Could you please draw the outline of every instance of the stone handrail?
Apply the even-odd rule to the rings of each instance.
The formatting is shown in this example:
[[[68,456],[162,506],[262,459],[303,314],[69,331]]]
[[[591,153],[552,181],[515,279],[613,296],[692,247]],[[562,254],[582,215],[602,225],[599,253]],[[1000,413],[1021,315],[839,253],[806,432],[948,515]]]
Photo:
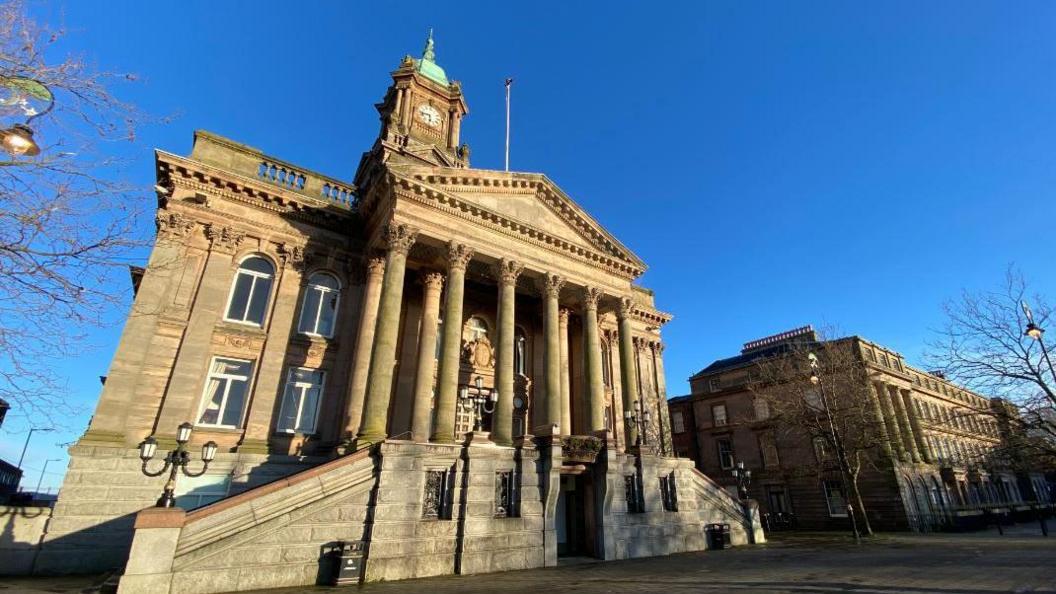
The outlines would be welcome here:
[[[698,487],[714,500],[716,504],[722,506],[724,510],[730,513],[744,518],[744,508],[740,500],[729,494],[729,492],[712,479],[697,469],[693,467],[692,472],[693,477],[697,479]]]

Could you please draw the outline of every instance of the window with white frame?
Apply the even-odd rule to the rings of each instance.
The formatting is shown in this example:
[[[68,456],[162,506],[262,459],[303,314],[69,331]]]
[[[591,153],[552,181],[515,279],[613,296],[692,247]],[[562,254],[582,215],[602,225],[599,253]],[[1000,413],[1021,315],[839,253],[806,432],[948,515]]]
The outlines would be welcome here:
[[[846,498],[841,483],[837,480],[823,480],[823,488],[826,499],[829,515],[831,517],[847,517],[847,509]]]
[[[229,321],[262,326],[264,320],[274,276],[274,267],[267,259],[257,256],[252,256],[242,261],[237,272],[232,288],[225,319]]]
[[[755,420],[760,421],[767,420],[770,416],[770,409],[768,401],[760,397],[754,398],[753,404]]]
[[[340,282],[333,276],[326,273],[315,273],[309,278],[304,296],[299,325],[299,332],[304,334],[329,338],[333,336],[337,313],[340,294]]]
[[[488,333],[488,328],[485,322],[480,318],[475,316],[470,318],[467,330],[469,335],[467,340],[474,341],[487,337]]]
[[[197,477],[180,477],[175,490],[175,502],[177,507],[185,510],[189,510],[204,506],[224,498],[228,495],[230,487],[230,476],[226,474],[205,474]]]
[[[671,419],[672,429],[673,433],[683,433],[685,430],[684,423],[684,419],[682,411],[671,411]]]
[[[315,432],[319,408],[323,391],[324,379],[324,372],[319,370],[300,368],[294,368],[289,371],[288,378],[281,406],[277,430],[282,432],[293,433],[311,434]]]
[[[724,426],[728,424],[727,412],[725,404],[716,404],[712,406],[712,417],[714,426]]]
[[[727,470],[732,469],[734,465],[734,452],[731,440],[727,439],[717,439],[716,443],[720,465],[722,469]]]
[[[237,428],[241,426],[245,406],[248,395],[248,387],[253,365],[251,361],[218,357],[214,357],[211,362],[203,398],[204,402],[198,421],[198,425],[233,428]]]
[[[830,460],[831,456],[829,450],[828,443],[825,438],[819,436],[812,439],[812,445],[817,462],[824,462]]]

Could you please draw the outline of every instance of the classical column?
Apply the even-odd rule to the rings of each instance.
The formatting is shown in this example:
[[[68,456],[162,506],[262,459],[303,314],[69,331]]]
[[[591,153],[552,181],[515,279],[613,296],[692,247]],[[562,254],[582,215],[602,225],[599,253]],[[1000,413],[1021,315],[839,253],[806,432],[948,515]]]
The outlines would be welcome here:
[[[429,272],[422,277],[423,291],[423,300],[422,315],[419,333],[412,419],[412,439],[417,442],[428,441],[432,428],[432,394],[434,378],[440,296],[444,276],[437,272]]]
[[[635,363],[635,348],[633,343],[631,315],[635,303],[629,298],[622,298],[619,303],[618,312],[620,351],[621,380],[624,411],[635,411],[634,403],[638,399]],[[626,447],[635,446],[637,439],[637,430],[633,423],[625,423]]]
[[[564,423],[561,378],[561,341],[559,295],[565,281],[562,277],[547,273],[541,281],[541,291],[544,302],[544,350],[545,372],[545,424],[558,426],[557,432],[561,434],[571,434],[569,426]]]
[[[404,278],[407,254],[417,238],[418,230],[408,225],[392,223],[386,228],[385,239],[388,250],[371,359],[367,393],[357,443],[368,444],[383,440],[386,436],[388,413],[392,390],[397,341],[402,305]]]
[[[921,458],[916,446],[911,425],[897,386],[888,386],[889,392],[889,397],[893,404],[903,444],[910,458],[914,462],[920,462]]]
[[[587,373],[587,400],[590,422],[588,428],[588,433],[605,430],[604,412],[605,408],[605,393],[602,366],[602,358],[600,340],[600,331],[598,321],[598,301],[602,294],[601,290],[595,287],[585,287],[583,291],[583,304],[584,366]]]
[[[495,277],[499,284],[497,325],[498,329],[495,379],[499,397],[492,416],[492,427],[491,438],[494,443],[505,446],[512,445],[512,424],[514,381],[514,356],[516,280],[523,270],[523,264],[503,258],[495,267]]]
[[[922,430],[916,408],[915,409],[911,390],[899,390],[905,408],[909,419],[910,426],[912,430],[916,445],[922,460],[927,463],[934,463],[934,458],[929,448]]]
[[[568,328],[570,312],[567,308],[559,308],[559,314],[558,332],[560,359],[560,384],[561,406],[561,427],[563,432],[570,434],[575,431],[573,422],[570,389],[570,376],[568,362]]]
[[[345,423],[345,439],[352,439],[357,435],[361,419],[369,372],[371,354],[386,260],[381,257],[373,257],[366,260],[362,302],[353,354],[351,376],[346,400]]]
[[[892,404],[886,385],[881,382],[873,382],[872,385],[881,408],[884,422],[892,449],[903,462],[909,462],[910,458],[908,452],[906,451],[897,420],[896,412]]]
[[[444,306],[443,331],[438,377],[438,391],[432,438],[434,442],[449,443],[454,441],[455,416],[456,412],[462,329],[464,284],[466,268],[474,253],[473,249],[463,244],[449,242],[447,258],[448,262],[447,289]]]
[[[884,413],[880,396],[875,383],[870,382],[871,392],[870,399],[872,414],[876,421],[880,441],[883,450],[887,458],[893,459],[896,454],[891,442],[888,427],[889,422],[887,417]]]

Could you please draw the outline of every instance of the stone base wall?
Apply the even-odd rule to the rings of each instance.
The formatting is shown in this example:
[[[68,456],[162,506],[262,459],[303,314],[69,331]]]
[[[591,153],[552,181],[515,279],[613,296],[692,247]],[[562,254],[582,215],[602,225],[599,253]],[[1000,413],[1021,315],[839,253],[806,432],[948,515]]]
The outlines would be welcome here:
[[[48,521],[53,513],[50,507],[16,506],[0,506],[0,568],[0,575],[30,575]]]
[[[41,551],[36,561],[35,573],[96,573],[123,567],[132,541],[135,514],[142,509],[153,506],[162,492],[167,476],[149,477],[142,473],[138,450],[131,448],[76,445],[70,449],[70,464],[50,521],[47,526]],[[207,473],[230,476],[232,495],[318,464],[320,459],[254,454],[220,453],[210,466]],[[161,459],[168,453],[160,450],[148,466],[153,472],[162,467]],[[193,461],[190,470],[197,471],[202,463]]]

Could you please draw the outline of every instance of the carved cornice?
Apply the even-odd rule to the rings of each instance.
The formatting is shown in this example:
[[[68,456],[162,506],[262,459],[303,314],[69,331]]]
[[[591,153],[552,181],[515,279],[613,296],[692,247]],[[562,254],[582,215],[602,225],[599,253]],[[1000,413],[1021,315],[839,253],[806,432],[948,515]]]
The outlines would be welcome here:
[[[566,256],[570,255],[581,261],[585,261],[588,265],[629,280],[636,278],[644,272],[644,267],[634,266],[614,257],[606,255],[535,228],[526,223],[512,219],[499,213],[460,199],[452,194],[419,185],[405,178],[390,175],[394,195],[410,200],[429,205],[451,216],[472,222],[494,231],[534,246],[540,247]]]
[[[558,299],[562,288],[566,281],[562,276],[546,273],[539,281],[539,285],[541,296],[548,298]],[[567,323],[567,309],[566,311],[566,321]]]
[[[276,250],[283,267],[289,267],[294,268],[300,271],[304,271],[305,261],[305,255],[303,246],[286,243],[278,243]]]
[[[447,261],[449,269],[456,269],[465,271],[475,252],[475,250],[469,246],[452,241],[448,243],[447,250]]]
[[[233,253],[238,250],[245,237],[245,232],[233,229],[232,227],[210,223],[205,226],[205,236],[209,240],[211,245],[210,250],[226,253]]]
[[[159,239],[181,239],[188,236],[194,228],[196,224],[195,220],[182,213],[164,210],[159,210],[156,214],[156,220],[157,234]]]
[[[407,255],[417,239],[418,233],[418,229],[410,225],[392,222],[385,230],[384,240],[385,244],[390,251],[398,254]]]
[[[503,258],[493,266],[492,273],[496,281],[502,284],[511,286],[516,284],[517,279],[524,270],[524,265],[514,260]]]
[[[431,271],[423,274],[421,277],[421,281],[427,292],[428,291],[434,291],[439,292],[442,288],[445,278],[444,274],[439,272]]]
[[[601,289],[597,287],[588,286],[583,288],[582,293],[583,307],[588,310],[597,310],[599,300],[603,293]]]

